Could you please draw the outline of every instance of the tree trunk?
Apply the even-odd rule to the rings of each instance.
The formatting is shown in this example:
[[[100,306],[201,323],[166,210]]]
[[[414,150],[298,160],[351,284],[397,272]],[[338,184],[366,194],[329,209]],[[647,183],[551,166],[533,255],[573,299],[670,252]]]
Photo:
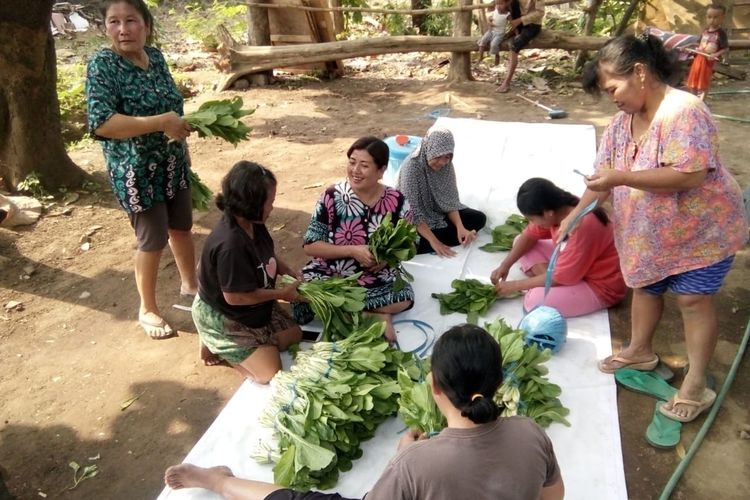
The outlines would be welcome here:
[[[423,14],[413,14],[412,17],[412,23],[413,27],[418,28],[420,35],[426,35],[427,33],[426,25],[427,15]],[[412,10],[419,10],[426,9],[430,8],[431,4],[431,0],[411,0],[411,6]]]
[[[460,82],[473,80],[471,73],[471,51],[464,51],[462,52],[452,52],[449,72],[448,77],[448,82]],[[453,35],[456,37],[468,37],[471,33],[471,12],[468,11],[464,12],[458,12],[455,14]],[[463,6],[472,4],[472,0],[459,0],[459,5]]]
[[[592,34],[598,12],[603,0],[588,0],[588,4],[584,14],[585,18],[585,24],[583,34],[589,36]],[[575,68],[580,69],[586,61],[588,55],[587,51],[580,51],[575,62]]]
[[[626,29],[630,23],[630,19],[635,11],[641,0],[632,0],[624,13],[616,30],[614,36],[618,37],[623,34]]]
[[[249,7],[247,10],[248,34],[248,40],[250,45],[257,46],[271,46],[270,27],[268,13],[267,9],[255,7]],[[255,73],[248,76],[250,83],[256,86],[265,86],[271,83],[273,75],[272,71],[264,71],[266,72]]]
[[[34,171],[46,189],[53,190],[63,186],[77,186],[88,175],[72,162],[66,153],[61,133],[59,106],[56,90],[56,61],[54,43],[50,29],[51,12],[53,0],[39,0],[32,2],[0,2],[0,176],[8,191],[15,191],[18,184]]]

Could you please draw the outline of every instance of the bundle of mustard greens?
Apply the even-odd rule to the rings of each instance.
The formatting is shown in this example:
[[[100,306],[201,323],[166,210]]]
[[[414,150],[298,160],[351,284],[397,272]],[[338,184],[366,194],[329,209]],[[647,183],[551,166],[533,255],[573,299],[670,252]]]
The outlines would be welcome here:
[[[497,298],[496,291],[493,285],[483,283],[475,279],[468,279],[464,280],[456,279],[450,284],[455,291],[447,293],[432,293],[431,296],[439,301],[440,305],[440,312],[442,315],[449,314],[453,312],[459,312],[467,314],[467,322],[473,324],[477,324],[479,316],[486,314],[489,309]]]
[[[542,351],[535,344],[525,345],[522,331],[511,328],[501,317],[495,321],[484,326],[500,345],[504,380],[494,397],[495,402],[503,407],[502,416],[522,415],[530,418],[543,427],[547,427],[554,422],[570,425],[566,418],[570,411],[563,406],[559,399],[561,388],[557,385],[550,382],[547,377],[548,369],[544,364],[551,358],[551,352],[547,349]],[[407,366],[398,371],[398,381],[400,386],[399,415],[406,425],[429,435],[440,431],[446,424],[433,399],[428,377],[424,376],[429,370],[429,361],[423,361],[422,370],[416,370],[411,366]],[[421,367],[418,360],[415,367]]]
[[[383,336],[385,326],[383,322],[371,317],[365,319],[347,338],[336,342],[318,342],[308,350],[300,350],[290,370],[278,372],[271,383],[273,395],[260,417],[260,423],[273,431],[272,437],[261,442],[251,455],[259,463],[274,463],[274,483],[302,490],[332,488],[337,482],[339,471],[351,470],[353,461],[362,456],[361,443],[373,436],[378,425],[397,411],[399,387],[396,377],[399,367],[410,362],[410,356],[388,346]]]
[[[377,228],[369,238],[368,247],[377,263],[384,263],[395,270],[396,276],[394,287],[394,292],[399,292],[407,281],[413,281],[413,276],[403,268],[402,263],[413,258],[417,252],[416,243],[418,239],[418,234],[415,226],[405,219],[400,219],[395,225],[391,223],[392,218],[391,213],[387,213]]]
[[[300,295],[306,299],[315,315],[323,324],[322,341],[333,341],[348,337],[352,330],[360,324],[366,291],[357,281],[361,273],[357,273],[347,277],[333,277],[300,283],[297,290]],[[289,276],[284,276],[280,281],[281,286],[286,286],[295,280]]]
[[[492,229],[492,242],[481,246],[480,249],[487,252],[493,252],[509,251],[512,247],[514,240],[525,228],[528,224],[528,220],[520,214],[512,214],[506,220],[504,224],[499,225]]]

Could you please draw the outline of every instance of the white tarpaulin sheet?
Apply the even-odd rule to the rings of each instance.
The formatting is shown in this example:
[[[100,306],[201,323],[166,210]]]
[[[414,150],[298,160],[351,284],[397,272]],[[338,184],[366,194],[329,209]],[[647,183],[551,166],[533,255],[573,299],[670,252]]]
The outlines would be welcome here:
[[[551,380],[562,387],[561,402],[570,409],[571,428],[555,423],[547,431],[554,445],[566,488],[566,497],[578,500],[627,499],[622,459],[614,378],[598,371],[596,361],[611,353],[609,324],[606,310],[587,316],[568,320],[568,340],[564,348],[548,363]],[[590,171],[595,155],[595,132],[593,126],[495,122],[466,119],[439,118],[435,125],[449,128],[457,139],[454,160],[462,202],[488,214],[488,228],[501,223],[516,210],[515,195],[520,184],[531,176],[545,177],[575,194],[582,194],[584,185],[573,169]],[[184,460],[200,466],[228,465],[238,477],[269,481],[273,479],[271,466],[257,464],[249,457],[259,438],[267,433],[256,421],[271,393],[272,388],[245,382]],[[478,241],[466,249],[459,249],[456,258],[444,259],[434,255],[420,255],[406,265],[414,277],[415,307],[394,319],[413,319],[428,323],[438,334],[455,324],[466,322],[462,314],[440,316],[438,302],[430,297],[430,293],[451,291],[450,282],[456,278],[476,278],[489,282],[490,271],[498,265],[504,254],[491,254],[480,251],[479,246],[490,241],[490,234],[482,232]],[[403,425],[395,417],[382,425],[373,439],[363,446],[364,455],[349,472],[342,475],[335,490],[347,497],[360,497],[370,488],[394,453]],[[489,321],[501,315],[512,325],[517,325],[523,315],[521,299],[497,301],[483,320]],[[424,334],[409,323],[397,324],[399,344],[407,351],[424,343]],[[165,488],[159,499],[213,499],[218,497],[205,490],[194,489],[174,491]],[[516,265],[511,272],[511,279],[522,276]]]

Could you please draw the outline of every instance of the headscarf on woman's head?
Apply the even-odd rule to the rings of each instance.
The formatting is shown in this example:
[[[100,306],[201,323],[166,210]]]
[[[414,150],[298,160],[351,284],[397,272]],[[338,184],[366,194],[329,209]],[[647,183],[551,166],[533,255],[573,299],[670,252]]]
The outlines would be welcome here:
[[[427,161],[448,154],[453,154],[455,147],[455,141],[452,132],[449,130],[444,128],[430,129],[420,145],[424,152],[425,157]]]

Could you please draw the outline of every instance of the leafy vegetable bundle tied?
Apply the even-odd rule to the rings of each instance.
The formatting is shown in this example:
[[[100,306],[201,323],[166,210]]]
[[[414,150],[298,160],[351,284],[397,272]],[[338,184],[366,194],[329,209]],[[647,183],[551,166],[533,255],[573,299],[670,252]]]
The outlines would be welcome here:
[[[430,369],[430,359],[422,360],[415,357],[415,365],[405,366],[399,369],[397,378],[400,388],[400,396],[398,400],[399,408],[398,412],[399,416],[406,426],[429,436],[442,430],[447,424],[445,418],[440,411],[432,396],[430,380],[428,376]]]
[[[189,175],[189,180],[191,188],[192,205],[194,209],[201,211],[208,211],[213,195],[212,191],[204,184],[200,178],[194,171],[190,170]]]
[[[394,285],[394,291],[399,292],[407,281],[413,281],[413,276],[403,268],[402,263],[411,259],[417,254],[416,242],[418,238],[416,227],[405,219],[400,219],[395,225],[391,223],[392,217],[390,212],[383,219],[378,227],[369,238],[368,247],[377,263],[384,263],[396,270],[396,279]]]
[[[296,359],[290,370],[278,372],[271,383],[273,395],[260,417],[261,424],[274,431],[272,438],[262,441],[253,453],[253,458],[262,463],[274,462],[274,482],[289,487],[305,490],[313,488],[326,489],[335,486],[339,472],[351,469],[353,461],[362,456],[361,442],[372,437],[378,425],[397,410],[399,387],[396,379],[398,367],[409,362],[409,355],[389,347],[383,337],[384,323],[374,318],[367,318],[345,339],[335,342],[317,342],[311,349],[298,352]]]
[[[512,214],[506,220],[504,224],[496,226],[492,231],[492,242],[481,246],[480,249],[487,252],[493,252],[509,251],[512,247],[514,239],[523,231],[528,224],[528,220],[523,216],[516,214]]]
[[[245,125],[240,118],[251,114],[255,111],[242,109],[243,101],[239,96],[232,99],[208,101],[202,104],[197,111],[185,115],[184,119],[198,132],[199,137],[219,137],[236,146],[241,140],[247,140],[251,128]]]
[[[467,322],[473,324],[477,324],[479,316],[485,314],[497,298],[495,289],[493,285],[483,283],[475,279],[468,279],[464,280],[454,279],[451,284],[454,291],[447,293],[433,293],[430,295],[440,301],[440,313],[444,315],[454,312],[467,313]]]
[[[569,410],[563,406],[559,399],[561,388],[547,379],[548,368],[542,365],[552,357],[549,349],[540,350],[536,344],[525,344],[523,331],[511,328],[502,318],[498,318],[495,322],[486,324],[485,328],[500,344],[503,360],[504,381],[495,396],[495,401],[504,405],[503,416],[523,415],[533,419],[541,426],[546,427],[555,421],[570,427],[570,424],[565,417],[569,414]]]
[[[314,313],[323,324],[323,331],[321,339],[325,341],[333,341],[348,337],[354,328],[360,324],[366,291],[357,281],[361,272],[347,277],[334,277],[310,281],[301,283],[297,289],[300,295],[306,299]],[[280,280],[281,285],[288,285],[295,280],[287,275]]]

